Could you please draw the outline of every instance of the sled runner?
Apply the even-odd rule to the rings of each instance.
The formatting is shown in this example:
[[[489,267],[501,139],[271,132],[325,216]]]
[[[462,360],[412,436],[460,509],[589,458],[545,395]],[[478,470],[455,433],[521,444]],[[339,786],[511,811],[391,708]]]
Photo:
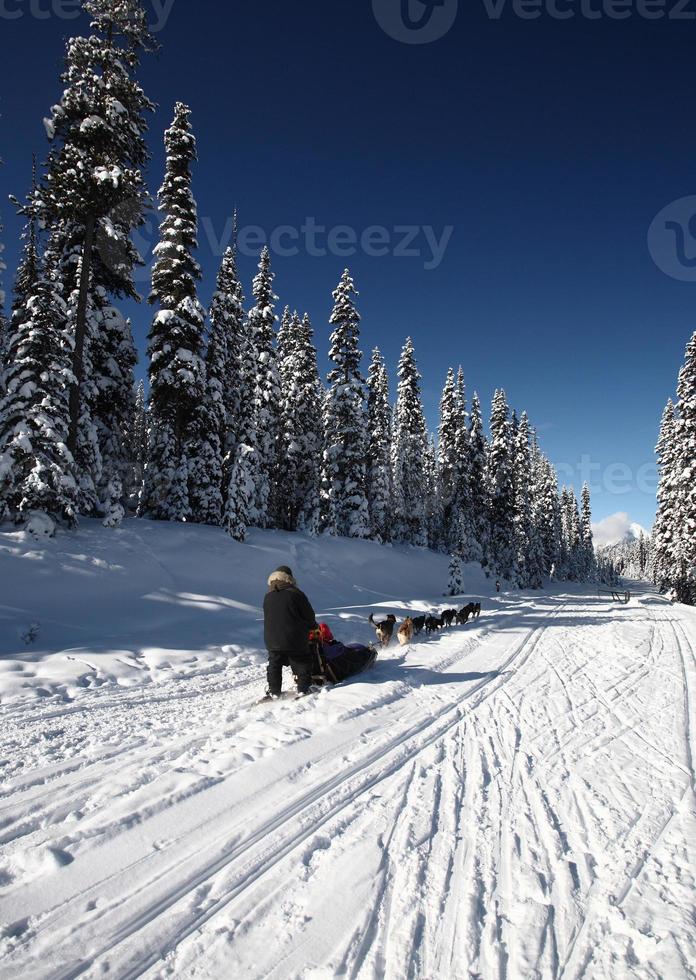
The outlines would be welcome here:
[[[272,696],[267,694],[255,702],[255,706],[258,706],[275,703],[279,701],[297,700],[299,696],[296,690],[282,692],[280,695]]]

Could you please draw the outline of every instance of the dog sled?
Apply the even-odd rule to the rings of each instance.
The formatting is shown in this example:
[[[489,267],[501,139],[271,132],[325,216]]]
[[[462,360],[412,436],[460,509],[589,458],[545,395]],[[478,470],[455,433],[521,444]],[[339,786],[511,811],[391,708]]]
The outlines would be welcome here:
[[[374,646],[359,644],[344,644],[334,638],[327,624],[323,623],[310,636],[310,649],[313,659],[312,682],[318,686],[340,683],[369,669],[375,664],[378,654]]]
[[[312,657],[310,694],[322,688],[338,684],[371,668],[377,660],[378,652],[372,645],[354,644],[342,644],[334,638],[327,624],[323,623],[309,635],[309,651]],[[254,704],[258,706],[264,706],[275,701],[294,700],[307,696],[297,692],[297,677],[294,677],[295,688],[275,696],[267,694]]]
[[[614,601],[626,605],[630,604],[631,596],[630,591],[623,591],[619,589],[600,589],[598,591],[598,595],[607,597],[611,596]]]

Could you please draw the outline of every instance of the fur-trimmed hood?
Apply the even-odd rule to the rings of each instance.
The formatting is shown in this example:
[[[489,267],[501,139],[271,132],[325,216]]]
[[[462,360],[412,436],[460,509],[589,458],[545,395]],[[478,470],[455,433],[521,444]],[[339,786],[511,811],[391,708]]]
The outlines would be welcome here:
[[[273,591],[277,591],[283,588],[297,585],[295,578],[290,574],[276,569],[268,578],[268,587]]]

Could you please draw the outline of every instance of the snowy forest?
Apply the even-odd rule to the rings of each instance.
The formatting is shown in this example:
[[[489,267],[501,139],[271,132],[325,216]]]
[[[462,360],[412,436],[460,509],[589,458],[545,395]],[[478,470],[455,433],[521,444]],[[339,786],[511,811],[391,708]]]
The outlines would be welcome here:
[[[479,561],[488,573],[520,587],[540,588],[545,578],[592,580],[598,573],[592,538],[590,491],[562,488],[526,413],[513,411],[502,388],[494,395],[487,435],[478,394],[468,397],[462,369],[447,371],[436,435],[427,430],[414,344],[407,338],[397,367],[395,401],[382,353],[375,347],[365,376],[361,348],[358,291],[348,269],[333,293],[328,378],[321,379],[310,317],[279,304],[268,248],[262,252],[247,304],[233,244],[224,254],[209,309],[200,300],[202,273],[196,258],[198,224],[193,179],[197,150],[189,107],[178,102],[165,137],[166,169],[157,199],[160,221],[149,299],[154,309],[147,354],[149,386],[134,383],[138,357],[129,322],[118,309],[119,299],[137,297],[133,271],[143,263],[130,237],[143,224],[151,203],[145,178],[147,118],[155,108],[136,79],[140,58],[156,50],[140,0],[83,0],[91,33],[67,40],[62,95],[44,122],[49,145],[46,162],[35,170],[30,192],[14,203],[27,222],[9,313],[0,317],[0,518],[52,532],[53,522],[74,527],[79,516],[98,517],[113,528],[129,513],[152,519],[218,525],[242,542],[249,527],[328,534],[429,547],[452,554],[455,580],[458,562]],[[688,534],[679,546],[683,507],[694,509],[694,490],[672,494],[675,439],[694,440],[693,340],[679,407],[667,408],[660,445],[663,478],[656,541],[660,582],[686,593]]]

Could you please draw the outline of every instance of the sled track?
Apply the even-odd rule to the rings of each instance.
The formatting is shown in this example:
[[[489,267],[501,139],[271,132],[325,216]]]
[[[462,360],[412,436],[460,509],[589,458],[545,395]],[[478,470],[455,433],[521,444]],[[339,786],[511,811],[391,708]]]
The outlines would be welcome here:
[[[684,737],[687,769],[673,759],[667,760],[686,775],[689,781],[681,799],[675,802],[657,828],[643,844],[638,858],[622,876],[609,883],[596,881],[585,898],[585,904],[588,909],[600,898],[604,899],[610,908],[621,909],[628,897],[652,859],[655,849],[663,839],[674,818],[680,812],[689,796],[693,797],[695,791],[693,738],[694,732],[694,706],[696,702],[696,654],[679,619],[670,617],[662,620],[670,625],[670,632],[674,639],[675,653],[680,663],[683,682]],[[581,980],[592,963],[595,951],[607,927],[597,916],[587,915],[569,945],[558,975],[559,980]],[[659,755],[667,758],[662,750],[648,742],[639,732],[635,734]],[[651,618],[657,619],[656,613],[651,613]]]
[[[7,787],[0,788],[0,844],[18,840],[40,828],[62,822],[65,814],[89,801],[89,792],[119,774],[124,758],[137,755],[140,770],[167,763],[172,767],[181,762],[188,766],[206,751],[209,734],[185,741],[179,736],[170,738],[167,743],[149,746],[147,736],[139,736],[115,747],[100,747],[86,765],[82,756],[79,728],[74,708],[65,712],[71,720],[66,743],[73,751],[60,762],[36,772],[31,768],[30,752],[45,745],[46,733],[37,718],[25,731],[20,741],[15,721],[16,737],[10,735],[5,747],[6,753],[30,759],[28,768],[9,774]],[[155,698],[137,698],[126,692],[99,705],[98,714],[106,709],[121,712],[120,727],[126,729],[130,711],[164,705],[205,703],[212,696],[218,697],[227,720],[224,736],[228,739],[244,731],[249,719],[246,689],[251,685],[258,686],[258,670],[251,679],[239,679],[233,689],[217,680],[190,693],[181,690],[181,682],[173,683],[169,699],[162,692]],[[369,688],[375,694],[357,708],[342,712],[342,721],[396,703],[413,693],[412,687],[406,681],[382,694],[378,686]],[[454,655],[447,654],[431,664],[430,670],[442,670],[474,653],[495,629],[491,626],[470,636]],[[109,824],[101,824],[87,834],[79,833],[80,842],[119,830],[119,820]],[[20,791],[23,795],[23,818],[3,822],[3,812],[13,812],[12,799]],[[148,780],[136,780],[119,792],[118,797],[141,787]],[[46,788],[56,783],[56,793],[47,798]],[[163,800],[153,813],[167,808],[167,801]],[[79,712],[89,712],[88,706],[80,706]],[[55,735],[66,738],[63,729]]]
[[[669,619],[673,631],[680,660],[684,685],[684,707],[686,754],[690,777],[691,792],[696,790],[694,767],[694,754],[693,739],[696,734],[694,712],[696,708],[696,654],[687,636],[683,626],[677,619]]]
[[[114,932],[110,940],[88,958],[68,969],[55,974],[57,980],[71,980],[89,970],[102,958],[142,930],[213,876],[238,864],[238,883],[203,912],[176,928],[176,937],[148,942],[153,951],[133,962],[133,956],[120,966],[118,973],[120,980],[137,977],[163,959],[189,936],[197,931],[275,867],[294,850],[361,796],[397,772],[453,729],[465,718],[504,686],[531,657],[550,621],[558,615],[568,602],[564,602],[545,616],[545,622],[530,630],[521,642],[517,642],[495,676],[483,679],[469,689],[463,699],[454,705],[448,704],[370,752],[343,772],[314,787],[261,826],[249,837],[220,857],[193,871],[183,883],[149,906],[147,911],[122,922]],[[289,824],[304,824],[299,831],[285,838],[275,850],[269,852],[267,840]],[[231,834],[227,832],[204,848],[218,854]],[[166,869],[145,883],[145,888],[165,877],[172,869]],[[185,860],[183,864],[195,862],[199,854]],[[250,859],[249,851],[261,851]]]

